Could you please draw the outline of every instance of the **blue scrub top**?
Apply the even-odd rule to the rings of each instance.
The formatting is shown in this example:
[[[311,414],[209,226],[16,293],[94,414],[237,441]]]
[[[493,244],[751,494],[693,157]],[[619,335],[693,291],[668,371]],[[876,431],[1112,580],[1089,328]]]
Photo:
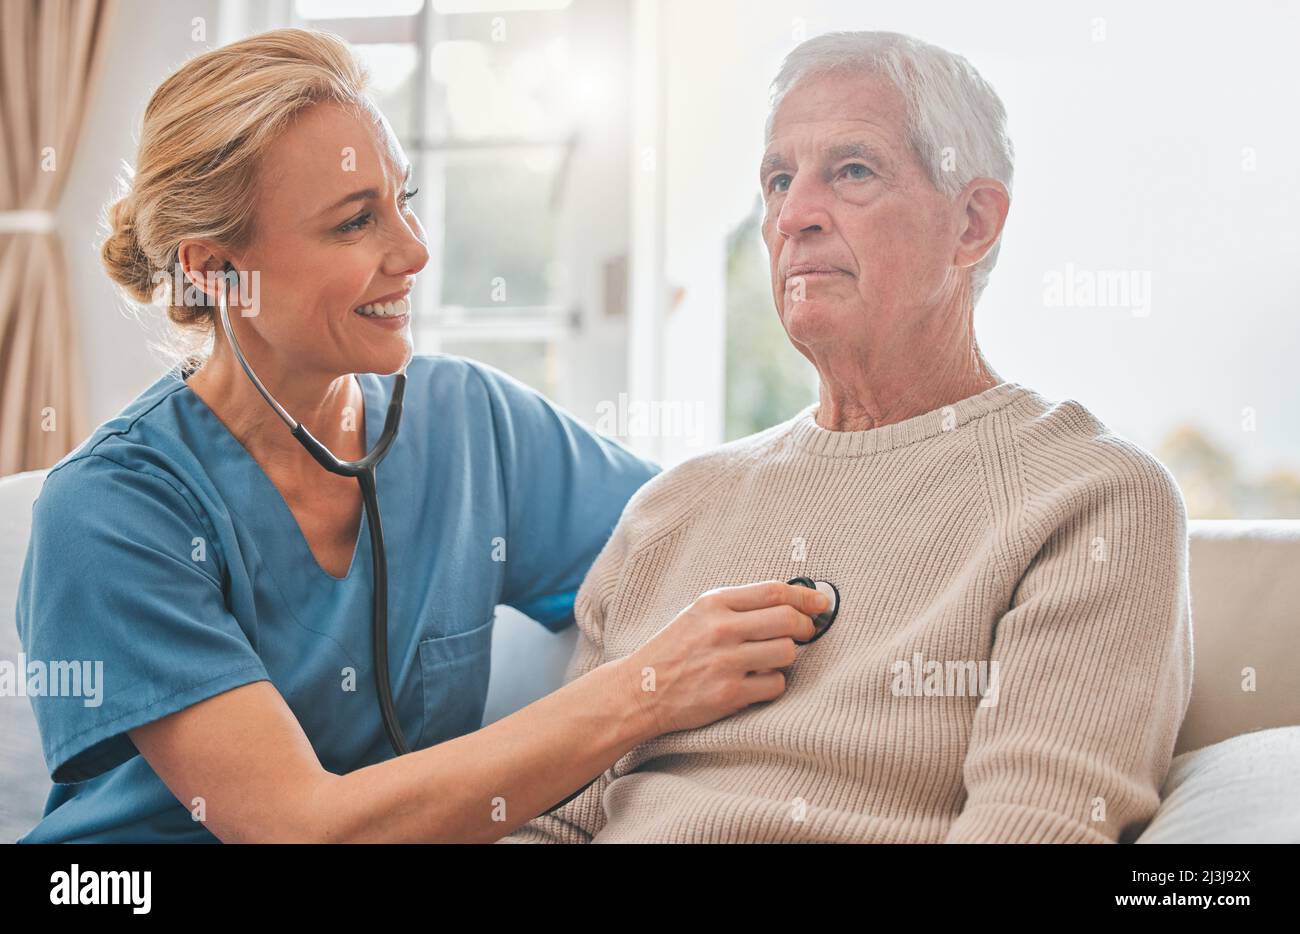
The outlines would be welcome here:
[[[326,770],[340,775],[393,757],[377,706],[371,658],[372,584],[369,529],[363,515],[349,574],[338,579],[319,566],[283,497],[258,464],[174,369],[165,375],[50,470],[33,509],[32,534],[19,586],[17,624],[30,673],[34,662],[77,661],[88,678],[79,688],[64,674],[51,676],[43,694],[28,688],[53,781],[43,818],[20,842],[218,842],[168,789],[133,745],[127,731],[244,684],[269,679],[289,704]],[[571,624],[575,593],[634,491],[659,470],[503,373],[480,363],[446,355],[416,356],[410,361],[402,427],[376,477],[389,565],[389,665],[397,716],[412,748],[428,747],[480,728],[488,684],[494,607],[506,603],[557,631]],[[365,399],[364,430],[372,450],[382,429],[394,376],[357,374]]]

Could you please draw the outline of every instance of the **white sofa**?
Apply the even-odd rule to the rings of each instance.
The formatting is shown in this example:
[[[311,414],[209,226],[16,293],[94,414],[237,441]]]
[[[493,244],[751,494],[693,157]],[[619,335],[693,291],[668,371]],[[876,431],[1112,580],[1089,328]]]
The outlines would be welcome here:
[[[1162,792],[1162,807],[1137,842],[1300,841],[1300,520],[1192,520],[1189,528],[1195,673],[1192,700],[1175,749],[1175,759]],[[558,636],[507,608],[500,608],[493,644],[492,669],[485,723],[504,716],[559,686],[577,634],[573,626]],[[25,697],[0,697],[0,841],[12,841],[38,821],[49,786],[32,711]],[[0,658],[16,662],[21,649],[14,622],[16,590],[29,535],[31,507],[42,482],[44,470],[0,478]],[[1243,691],[1243,669],[1255,670],[1256,690]]]

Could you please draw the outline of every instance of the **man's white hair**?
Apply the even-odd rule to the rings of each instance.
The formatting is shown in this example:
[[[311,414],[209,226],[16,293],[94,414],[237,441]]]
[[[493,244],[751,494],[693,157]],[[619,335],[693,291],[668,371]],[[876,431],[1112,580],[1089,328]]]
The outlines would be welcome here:
[[[771,85],[771,102],[764,134],[770,142],[776,110],[787,93],[804,78],[835,73],[873,74],[887,78],[901,93],[907,108],[906,136],[936,188],[951,199],[976,177],[992,177],[1002,182],[1010,193],[1012,185],[1014,150],[1006,131],[1006,112],[997,94],[965,58],[903,34],[877,31],[831,32],[804,41],[788,54]],[[1001,236],[985,257],[970,270],[973,301],[978,301],[1000,249]]]

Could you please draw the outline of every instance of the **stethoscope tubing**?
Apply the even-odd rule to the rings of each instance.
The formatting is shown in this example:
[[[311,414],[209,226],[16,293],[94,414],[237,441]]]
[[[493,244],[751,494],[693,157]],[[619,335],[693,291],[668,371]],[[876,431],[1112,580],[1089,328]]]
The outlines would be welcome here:
[[[370,534],[373,584],[372,640],[377,698],[385,731],[391,746],[399,757],[411,751],[397,717],[391,689],[388,646],[388,582],[386,552],[377,493],[377,468],[388,452],[397,434],[401,419],[406,381],[404,369],[396,375],[382,433],[374,448],[357,461],[340,460],[276,401],[257,376],[243,354],[230,322],[227,297],[227,283],[223,282],[219,292],[219,309],[223,328],[239,363],[256,389],[291,430],[293,436],[323,468],[338,475],[357,478],[362,493],[364,509]],[[234,272],[227,263],[227,271]]]

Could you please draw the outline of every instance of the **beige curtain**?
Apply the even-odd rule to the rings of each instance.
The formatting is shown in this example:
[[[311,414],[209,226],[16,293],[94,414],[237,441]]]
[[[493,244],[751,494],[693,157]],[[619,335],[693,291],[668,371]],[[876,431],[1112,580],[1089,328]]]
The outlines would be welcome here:
[[[102,66],[116,0],[3,0],[0,4],[0,475],[50,466],[81,442],[87,432],[80,355],[68,294],[62,241],[53,224],[53,214],[66,184],[90,98]]]

